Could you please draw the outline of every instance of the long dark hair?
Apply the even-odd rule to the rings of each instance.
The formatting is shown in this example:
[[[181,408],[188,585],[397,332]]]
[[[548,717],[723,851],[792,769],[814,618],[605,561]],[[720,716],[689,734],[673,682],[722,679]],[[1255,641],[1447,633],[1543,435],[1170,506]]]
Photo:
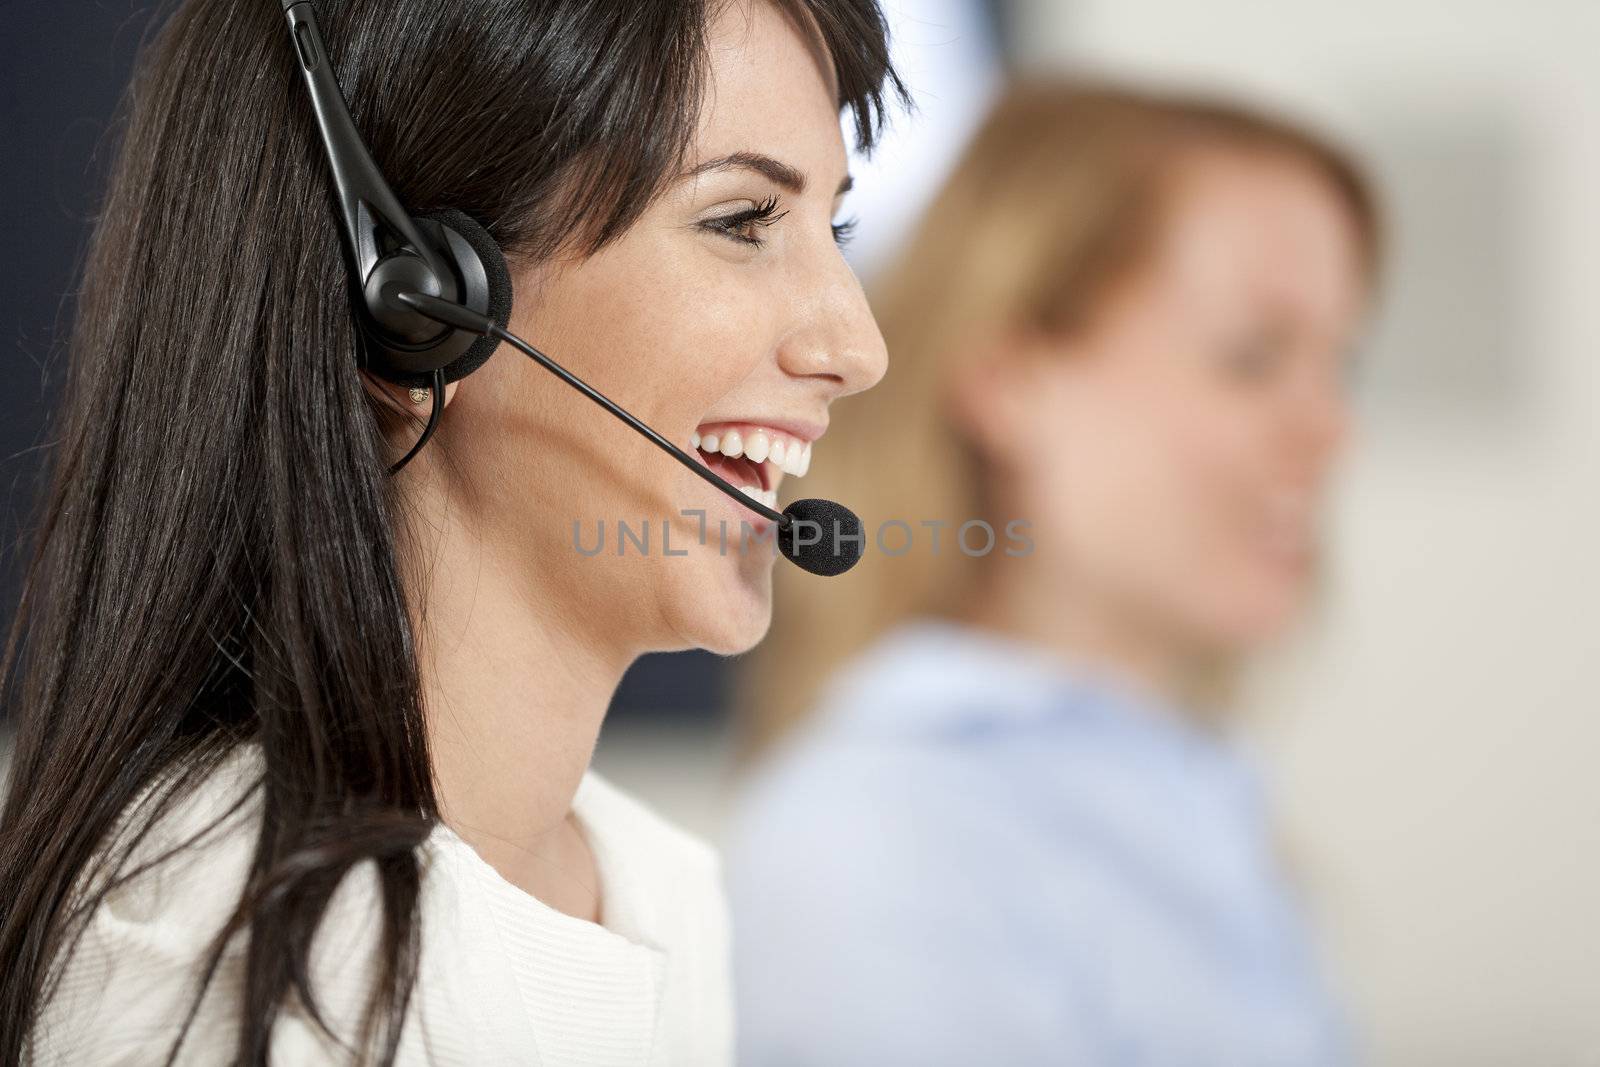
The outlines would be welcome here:
[[[312,935],[335,888],[357,862],[374,860],[384,908],[382,967],[362,1021],[362,1049],[391,1064],[417,973],[420,871],[414,850],[438,820],[402,571],[402,501],[386,477],[388,417],[362,387],[331,189],[279,7],[270,0],[182,0],[147,46],[125,101],[122,145],[92,241],[22,598],[0,669],[18,733],[0,830],[0,1063],[20,1062],[56,969],[107,892],[139,871],[124,870],[131,851],[178,796],[243,742],[258,743],[264,758],[259,835],[240,906],[211,945],[197,1002],[233,933],[249,931],[236,1063],[266,1064],[275,1014],[292,987],[322,1024],[306,975]],[[595,250],[624,231],[680,166],[697,118],[705,67],[705,27],[723,0],[597,3],[592,0],[316,0],[334,62],[357,124],[403,203],[418,214],[453,206],[481,221],[512,257]],[[890,92],[905,93],[890,67],[876,0],[775,0],[827,47],[863,147],[873,140]],[[130,834],[119,820],[144,795]]]

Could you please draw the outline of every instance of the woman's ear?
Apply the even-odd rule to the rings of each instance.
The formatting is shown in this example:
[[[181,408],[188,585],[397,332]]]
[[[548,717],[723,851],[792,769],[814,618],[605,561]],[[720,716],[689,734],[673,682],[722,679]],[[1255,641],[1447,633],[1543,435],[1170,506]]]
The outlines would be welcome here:
[[[412,389],[379,378],[362,369],[361,374],[364,387],[373,395],[396,411],[411,413],[426,417],[431,410],[432,399],[431,390],[425,387],[413,393]],[[451,382],[446,385],[444,401],[447,408],[455,393],[459,382]]]
[[[945,400],[952,424],[990,462],[1009,466],[1047,443],[1049,413],[1042,408],[1051,392],[1040,379],[1063,358],[1059,344],[1037,336],[1020,334],[1005,337],[975,350],[950,376]]]

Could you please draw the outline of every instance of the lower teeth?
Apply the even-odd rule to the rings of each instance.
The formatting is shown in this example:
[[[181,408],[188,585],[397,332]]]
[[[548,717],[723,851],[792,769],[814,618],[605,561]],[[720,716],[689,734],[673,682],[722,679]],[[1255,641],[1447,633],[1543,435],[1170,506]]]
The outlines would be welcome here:
[[[742,486],[740,491],[751,498],[769,507],[774,507],[776,502],[775,492],[760,489],[753,486]]]

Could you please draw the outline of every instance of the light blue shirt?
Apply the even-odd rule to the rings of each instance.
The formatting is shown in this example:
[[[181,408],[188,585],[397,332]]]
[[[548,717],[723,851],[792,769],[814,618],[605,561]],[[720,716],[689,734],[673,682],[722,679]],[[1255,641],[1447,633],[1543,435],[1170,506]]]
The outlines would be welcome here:
[[[746,1067],[966,1067],[1052,1065],[1171,1067],[1325,1067],[1351,1059],[1341,1021],[1321,982],[1303,925],[1276,861],[1259,781],[1239,755],[1171,710],[1152,705],[1115,684],[1076,673],[1032,649],[956,624],[927,621],[894,632],[835,678],[810,726],[753,780],[741,807],[727,856],[733,910],[740,1063]]]

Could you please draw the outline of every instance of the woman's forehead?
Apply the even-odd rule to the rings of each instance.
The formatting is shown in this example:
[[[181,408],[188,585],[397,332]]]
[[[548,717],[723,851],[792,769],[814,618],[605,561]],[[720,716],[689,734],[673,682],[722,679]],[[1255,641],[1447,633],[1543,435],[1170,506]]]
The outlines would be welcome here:
[[[709,30],[707,81],[691,164],[742,151],[757,151],[780,158],[835,149],[840,163],[845,157],[833,67],[814,29],[802,25],[776,5],[759,0],[745,0],[724,5]],[[814,157],[798,164],[812,170],[819,161]]]

